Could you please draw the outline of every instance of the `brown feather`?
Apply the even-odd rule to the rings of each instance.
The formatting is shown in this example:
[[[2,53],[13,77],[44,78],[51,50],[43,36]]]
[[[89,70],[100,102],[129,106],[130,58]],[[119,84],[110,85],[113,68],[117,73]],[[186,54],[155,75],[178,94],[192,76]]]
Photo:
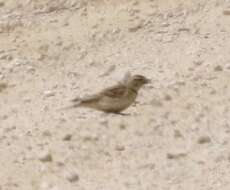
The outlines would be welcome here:
[[[108,88],[102,91],[100,94],[106,96],[113,98],[119,98],[123,97],[126,93],[127,91],[127,87],[122,85],[115,85],[115,86]]]

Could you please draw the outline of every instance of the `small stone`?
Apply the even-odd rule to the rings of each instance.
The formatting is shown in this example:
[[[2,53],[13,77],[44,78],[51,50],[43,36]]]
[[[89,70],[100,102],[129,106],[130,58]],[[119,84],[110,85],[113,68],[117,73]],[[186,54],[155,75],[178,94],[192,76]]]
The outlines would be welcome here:
[[[4,2],[0,2],[0,7],[2,7],[6,4]],[[1,190],[1,187],[0,189]]]
[[[99,139],[98,135],[96,134],[84,134],[82,135],[83,141],[87,142],[90,141],[98,141]]]
[[[182,133],[178,130],[176,130],[178,129],[174,130],[174,136],[175,138],[179,138],[183,137]]]
[[[139,21],[141,22],[138,22],[130,27],[129,26],[129,30],[128,28],[129,32],[135,32],[143,27],[143,22]]]
[[[43,94],[47,97],[55,96],[55,92],[48,90],[46,92],[45,90]]]
[[[119,29],[114,29],[110,32],[113,34],[117,34],[121,32],[121,30]]]
[[[126,125],[123,123],[122,122],[119,126],[119,127],[121,130],[125,130],[126,129]]]
[[[63,141],[70,141],[72,139],[72,135],[71,134],[67,134],[63,137]]]
[[[171,24],[164,22],[166,23],[162,23],[161,26],[163,27],[167,27]]]
[[[179,159],[187,156],[187,154],[185,153],[167,153],[167,158],[170,159]]]
[[[64,175],[64,176],[69,182],[73,183],[79,181],[79,176],[77,172],[75,171],[67,171]]]
[[[225,15],[229,16],[230,14],[230,10],[224,10],[223,13],[223,15]]]
[[[182,27],[184,28],[179,28],[178,31],[181,32],[189,32],[191,30],[188,28]]]
[[[170,95],[166,94],[164,98],[166,101],[171,101],[172,99],[172,97]]]
[[[23,100],[26,104],[27,103],[31,102],[31,98],[27,97],[23,98]]]
[[[174,40],[172,35],[167,35],[169,36],[165,36],[163,39],[163,42],[168,43],[173,41]]]
[[[109,122],[108,121],[107,119],[101,118],[103,119],[99,120],[99,123],[103,126],[108,127]]]
[[[120,151],[124,151],[125,149],[125,147],[121,145],[116,145],[115,150]]]
[[[44,151],[40,153],[38,157],[41,162],[52,162],[53,159],[51,153],[48,151]]]
[[[29,73],[33,73],[35,70],[36,69],[31,66],[27,66],[26,69]]]
[[[47,44],[43,44],[39,47],[39,51],[45,53],[47,53],[49,49],[49,45]]]
[[[138,167],[140,169],[145,169],[154,170],[156,166],[154,163],[146,163],[148,164],[144,164]]]
[[[0,57],[1,60],[5,60],[10,61],[13,59],[12,55],[4,55]]]
[[[63,44],[63,42],[61,41],[57,42],[56,41],[56,46],[62,46]]]
[[[133,7],[134,6],[139,5],[139,1],[136,0],[132,2]]]
[[[220,66],[216,66],[214,69],[214,71],[220,72],[218,71],[223,71],[223,70],[222,66],[218,65]]]
[[[17,60],[18,61],[15,61],[14,65],[17,66],[21,66],[23,64]]]
[[[214,89],[210,91],[210,95],[214,95],[217,94],[217,91]]]
[[[57,161],[56,163],[58,167],[64,167],[65,166],[65,162],[63,161]]]
[[[210,143],[211,142],[211,138],[208,136],[203,136],[199,138],[198,141],[199,144],[203,144]]]
[[[192,62],[195,64],[193,65],[199,66],[203,64],[203,61],[201,60],[196,61]]]
[[[45,137],[48,137],[52,136],[51,132],[47,130],[43,131],[42,135]]]
[[[5,120],[9,119],[8,118],[8,115],[3,115],[0,119]]]

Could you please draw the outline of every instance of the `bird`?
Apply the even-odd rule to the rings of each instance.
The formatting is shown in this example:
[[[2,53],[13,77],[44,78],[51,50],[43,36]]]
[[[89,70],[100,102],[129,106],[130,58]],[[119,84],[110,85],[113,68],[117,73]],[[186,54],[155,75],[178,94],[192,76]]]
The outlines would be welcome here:
[[[113,86],[105,88],[105,89],[97,93],[87,97],[81,98],[75,98],[70,101],[74,104],[72,105],[62,109],[68,109],[80,107],[85,107],[108,113],[113,113],[118,114],[129,107],[132,103],[134,103],[137,97],[138,93],[142,86],[150,82],[150,79],[147,78],[142,75],[134,75],[132,76],[129,74],[124,77],[124,79],[117,84]]]

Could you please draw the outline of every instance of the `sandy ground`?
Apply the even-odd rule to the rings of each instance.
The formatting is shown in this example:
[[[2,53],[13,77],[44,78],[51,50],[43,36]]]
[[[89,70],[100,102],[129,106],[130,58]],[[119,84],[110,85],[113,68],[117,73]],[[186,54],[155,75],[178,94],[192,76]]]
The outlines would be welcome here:
[[[138,190],[230,190],[229,176],[230,164],[230,123],[229,119],[230,109],[230,1],[225,0],[136,0],[132,1],[118,0],[56,0],[26,0],[0,0],[0,81],[8,83],[9,87],[0,92],[0,190],[7,190]],[[137,74],[143,74],[153,81],[140,92],[137,103],[125,111],[130,116],[110,115],[87,109],[78,109],[66,111],[58,111],[58,109],[68,105],[71,98],[96,92],[119,81],[127,71]]]

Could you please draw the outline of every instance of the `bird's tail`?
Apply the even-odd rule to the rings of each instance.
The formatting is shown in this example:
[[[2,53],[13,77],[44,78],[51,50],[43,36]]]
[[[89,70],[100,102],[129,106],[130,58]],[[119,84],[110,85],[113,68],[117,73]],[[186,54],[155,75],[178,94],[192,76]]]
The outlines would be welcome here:
[[[76,103],[76,102],[79,103],[81,102],[81,99],[77,97],[78,98],[75,98],[69,101]]]
[[[81,99],[80,98],[76,98],[69,101],[73,102],[73,105],[68,106],[58,109],[58,111],[67,110],[79,107],[81,106]]]
[[[67,110],[75,108],[80,107],[80,104],[75,104],[73,105],[68,106],[58,109],[58,111],[60,111]]]

